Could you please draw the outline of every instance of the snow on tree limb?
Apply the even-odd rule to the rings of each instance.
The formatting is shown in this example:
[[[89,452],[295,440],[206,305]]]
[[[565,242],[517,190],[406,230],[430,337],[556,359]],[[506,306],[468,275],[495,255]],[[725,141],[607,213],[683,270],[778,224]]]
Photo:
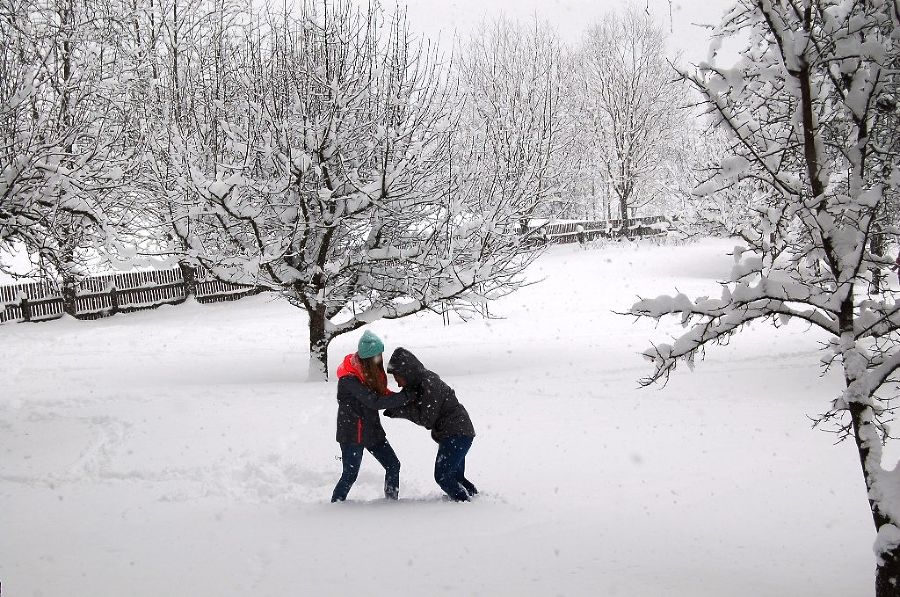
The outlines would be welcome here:
[[[720,299],[690,299],[683,295],[638,301],[629,313],[649,318],[678,317],[688,330],[669,343],[657,343],[644,353],[656,366],[646,383],[666,378],[679,361],[690,365],[706,346],[723,342],[749,322],[766,319],[778,326],[796,318],[816,327],[829,337],[821,361],[827,366],[840,363],[845,387],[818,421],[839,422],[840,437],[852,437],[857,448],[878,539],[877,595],[890,595],[900,580],[900,466],[883,467],[881,443],[889,439],[890,395],[897,392],[900,363],[900,294],[881,285],[882,269],[891,263],[872,240],[891,227],[882,218],[886,205],[894,205],[900,197],[897,174],[900,139],[894,99],[898,93],[897,3],[874,2],[741,0],[724,19],[718,35],[749,32],[749,41],[737,65],[730,70],[703,63],[693,72],[681,73],[703,94],[711,121],[730,135],[730,149],[699,195],[751,180],[761,188],[753,233],[743,235],[749,246],[735,253],[735,266]]]
[[[212,104],[194,104],[192,117],[166,122],[165,114],[147,122],[152,131],[170,130],[172,135],[150,134],[169,168],[157,186],[165,190],[174,235],[187,254],[221,279],[271,288],[310,314],[311,375],[322,378],[330,339],[382,318],[401,317],[440,305],[460,309],[511,291],[523,283],[522,272],[542,247],[519,234],[520,225],[553,190],[548,164],[555,148],[555,107],[558,49],[554,38],[511,46],[510,73],[521,67],[546,80],[530,95],[498,93],[500,78],[483,88],[474,77],[461,89],[441,71],[445,65],[431,51],[412,42],[401,14],[385,17],[377,4],[361,10],[345,3],[327,3],[327,14],[316,15],[321,4],[309,1],[296,14],[267,16],[265,28],[249,38],[210,24],[221,58],[206,78],[184,79],[184,93],[202,98],[220,93]],[[510,108],[486,117],[477,109],[486,103]],[[467,74],[484,74],[487,64],[472,62]],[[212,86],[216,80],[231,81],[228,94]],[[518,89],[521,82],[512,75],[506,82]],[[523,60],[525,48],[542,49]]]

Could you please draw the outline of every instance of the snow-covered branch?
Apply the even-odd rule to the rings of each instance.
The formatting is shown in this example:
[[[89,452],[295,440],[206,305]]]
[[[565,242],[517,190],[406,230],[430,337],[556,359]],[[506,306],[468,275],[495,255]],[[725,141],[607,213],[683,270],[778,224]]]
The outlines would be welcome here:
[[[900,579],[900,541],[896,541],[900,514],[895,467],[882,466],[881,442],[889,438],[883,418],[891,412],[879,396],[897,389],[895,373],[900,365],[900,321],[896,292],[881,287],[881,270],[890,262],[883,253],[884,216],[898,190],[896,154],[889,157],[880,147],[895,147],[900,138],[889,99],[897,96],[896,66],[900,53],[896,44],[894,3],[742,0],[726,17],[719,34],[749,33],[749,41],[738,64],[729,70],[702,63],[694,74],[682,73],[703,95],[710,115],[731,137],[731,150],[708,181],[694,192],[702,195],[746,181],[759,182],[755,208],[759,216],[752,233],[744,234],[749,246],[740,255],[721,299],[690,299],[682,295],[637,302],[631,314],[659,319],[668,315],[679,317],[688,330],[670,344],[658,344],[644,352],[656,365],[647,383],[666,377],[680,360],[692,364],[696,354],[712,343],[722,342],[748,322],[766,319],[779,325],[797,317],[828,335],[823,364],[841,364],[845,387],[825,419],[848,415],[850,422],[841,426],[842,436],[854,438],[879,539],[876,545],[878,596],[894,595]]]

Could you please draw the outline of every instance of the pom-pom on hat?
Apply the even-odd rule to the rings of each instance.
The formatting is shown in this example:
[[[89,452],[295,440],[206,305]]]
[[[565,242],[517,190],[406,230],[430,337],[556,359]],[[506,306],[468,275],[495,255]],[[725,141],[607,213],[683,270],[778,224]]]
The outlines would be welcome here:
[[[383,353],[384,351],[384,345],[381,339],[376,335],[367,329],[361,337],[358,344],[358,350],[357,352],[360,358],[367,359]]]

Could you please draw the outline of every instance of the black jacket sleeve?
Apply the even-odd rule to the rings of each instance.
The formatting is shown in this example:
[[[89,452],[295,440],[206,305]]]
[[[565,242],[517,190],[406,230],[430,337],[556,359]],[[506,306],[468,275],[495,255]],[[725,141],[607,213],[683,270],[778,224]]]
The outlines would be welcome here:
[[[424,426],[421,413],[421,406],[419,402],[415,400],[411,400],[411,401],[399,407],[395,407],[385,411],[385,415],[391,418],[399,418],[406,419],[418,425]],[[409,392],[409,390],[404,390],[404,392]]]
[[[408,387],[403,390],[409,392],[414,399],[403,406],[385,412],[386,416],[406,419],[429,430],[433,428],[440,405],[436,403],[437,397],[428,378],[413,389]]]
[[[354,398],[366,407],[376,410],[399,407],[409,402],[412,397],[408,392],[403,391],[386,396],[380,396],[366,386],[354,376],[347,376],[339,380],[345,384],[347,392]]]

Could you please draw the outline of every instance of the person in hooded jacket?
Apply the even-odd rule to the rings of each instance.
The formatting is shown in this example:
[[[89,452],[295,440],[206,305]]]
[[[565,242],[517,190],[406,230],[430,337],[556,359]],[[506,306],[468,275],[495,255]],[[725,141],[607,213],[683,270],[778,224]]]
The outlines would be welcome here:
[[[385,346],[376,335],[367,330],[358,341],[358,352],[346,356],[337,370],[338,383],[337,392],[338,409],[336,438],[341,447],[343,472],[333,492],[331,502],[344,502],[357,478],[364,450],[368,450],[385,469],[384,493],[386,498],[395,500],[399,499],[399,484],[400,462],[388,441],[377,410],[404,405],[412,396],[407,392],[392,393],[387,387],[387,377],[383,368],[382,354]]]
[[[402,406],[390,408],[384,412],[386,416],[406,419],[431,431],[431,436],[438,444],[434,474],[435,480],[444,492],[454,501],[467,501],[479,491],[465,476],[465,459],[475,437],[474,427],[466,409],[458,400],[453,389],[449,386],[435,373],[429,370],[409,351],[403,348],[396,348],[389,361],[387,371],[393,375],[398,385],[411,394],[412,399]]]

